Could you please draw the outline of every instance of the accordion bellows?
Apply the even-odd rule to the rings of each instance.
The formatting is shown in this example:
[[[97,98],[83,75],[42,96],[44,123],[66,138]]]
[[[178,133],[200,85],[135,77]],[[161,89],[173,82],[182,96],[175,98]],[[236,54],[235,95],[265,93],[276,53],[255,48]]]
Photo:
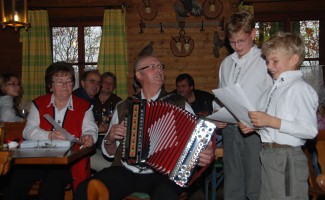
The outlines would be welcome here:
[[[153,101],[149,102],[145,100],[137,100],[133,102],[132,107],[129,111],[127,122],[127,135],[122,144],[123,149],[122,156],[123,160],[130,164],[138,167],[139,169],[148,167],[160,173],[168,175],[169,179],[182,187],[186,187],[197,165],[199,153],[206,148],[214,132],[216,126],[207,120],[199,119],[194,115],[175,105],[161,101]]]

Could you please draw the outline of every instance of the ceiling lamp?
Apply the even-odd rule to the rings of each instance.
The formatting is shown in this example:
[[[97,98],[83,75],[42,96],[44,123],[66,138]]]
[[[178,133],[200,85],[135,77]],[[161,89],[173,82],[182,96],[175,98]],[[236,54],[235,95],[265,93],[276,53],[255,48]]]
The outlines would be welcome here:
[[[26,32],[30,26],[30,23],[28,23],[27,18],[27,0],[1,0],[0,9],[1,7],[1,21],[0,23],[3,29],[5,29],[7,25],[8,26],[13,27],[16,32],[20,27],[25,27]]]

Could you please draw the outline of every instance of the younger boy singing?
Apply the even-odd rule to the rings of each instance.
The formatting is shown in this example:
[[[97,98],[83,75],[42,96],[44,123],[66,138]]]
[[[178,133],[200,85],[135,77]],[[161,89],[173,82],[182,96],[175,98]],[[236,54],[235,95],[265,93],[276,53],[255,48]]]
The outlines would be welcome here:
[[[304,59],[305,52],[304,43],[300,37],[290,33],[280,32],[263,44],[262,53],[266,60],[269,72],[271,73],[274,80],[274,85],[262,98],[257,112],[249,112],[249,116],[254,127],[258,128],[262,143],[262,150],[260,156],[262,164],[261,185],[260,199],[308,199],[308,166],[307,159],[301,148],[307,139],[312,139],[318,134],[316,112],[318,105],[318,96],[312,87],[303,80],[301,71],[299,71],[299,67]],[[253,128],[249,128],[242,124],[239,125],[244,134],[253,131]]]

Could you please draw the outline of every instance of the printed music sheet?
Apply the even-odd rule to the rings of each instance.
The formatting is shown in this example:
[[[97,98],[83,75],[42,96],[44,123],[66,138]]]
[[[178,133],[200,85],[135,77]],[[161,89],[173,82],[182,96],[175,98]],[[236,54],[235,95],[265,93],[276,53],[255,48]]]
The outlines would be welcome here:
[[[249,127],[253,127],[253,125],[250,120],[248,116],[248,112],[251,111],[256,111],[256,110],[242,89],[239,84],[235,84],[235,85],[217,89],[213,90],[212,91],[217,98],[224,104],[227,109],[228,110],[242,123],[248,126]]]
[[[216,112],[215,112],[205,118],[217,121],[225,122],[233,124],[236,124],[238,122],[234,116],[224,107],[221,108],[221,109]]]

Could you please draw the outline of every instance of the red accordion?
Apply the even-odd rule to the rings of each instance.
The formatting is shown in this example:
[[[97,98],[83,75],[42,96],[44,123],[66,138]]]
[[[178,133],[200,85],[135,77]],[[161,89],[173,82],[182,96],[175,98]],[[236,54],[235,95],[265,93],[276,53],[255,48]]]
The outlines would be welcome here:
[[[121,158],[129,164],[137,166],[139,169],[149,167],[163,174],[167,174],[170,180],[183,187],[186,187],[198,162],[198,156],[201,151],[204,150],[210,141],[216,127],[214,124],[206,120],[199,119],[194,115],[179,107],[169,103],[161,101],[153,101],[149,102],[145,100],[137,100],[132,103],[132,107],[129,111],[127,122],[127,135],[122,144],[123,150]]]

